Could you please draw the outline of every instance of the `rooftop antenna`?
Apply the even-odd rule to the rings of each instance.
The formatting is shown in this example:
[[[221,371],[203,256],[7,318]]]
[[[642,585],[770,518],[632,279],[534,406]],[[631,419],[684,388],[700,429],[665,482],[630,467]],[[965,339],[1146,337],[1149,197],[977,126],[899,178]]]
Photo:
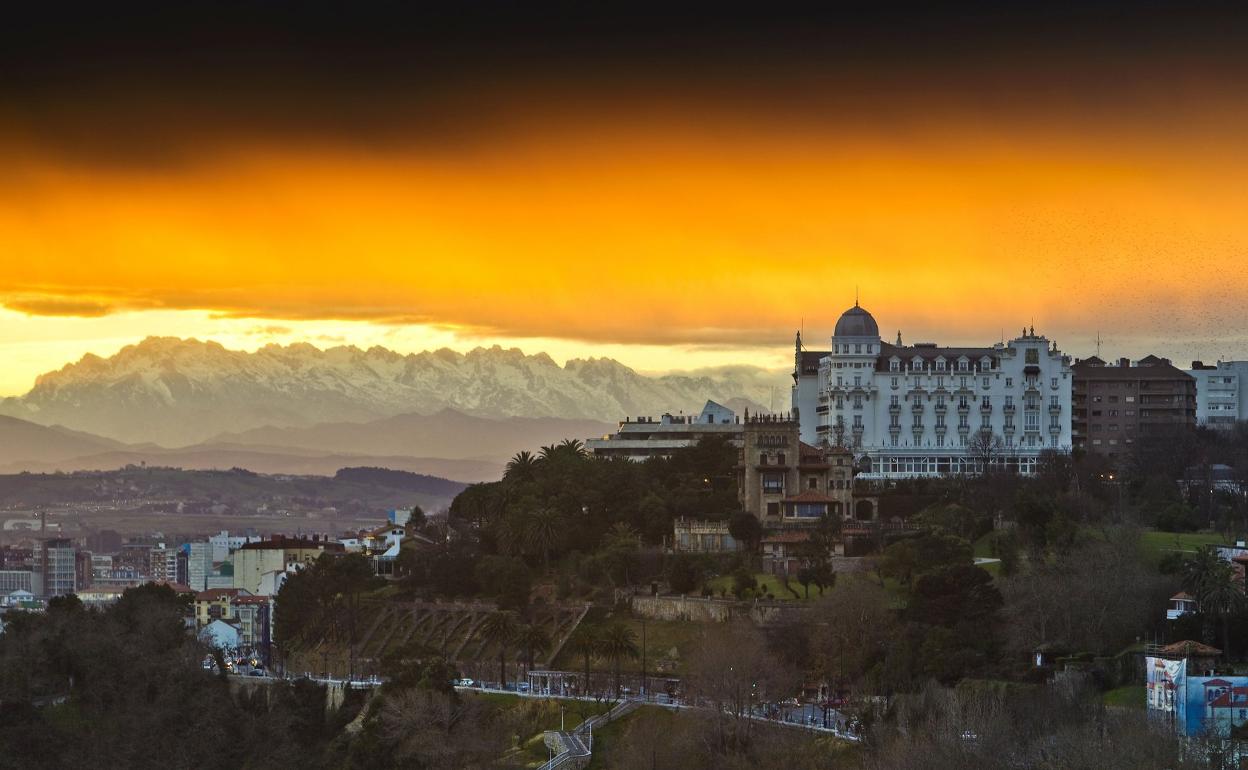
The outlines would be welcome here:
[[[1098,329],[1095,342],[1096,346],[1096,356],[1099,358],[1101,354],[1101,348],[1102,338]]]
[[[855,307],[859,307],[859,288],[856,284],[855,289]]]

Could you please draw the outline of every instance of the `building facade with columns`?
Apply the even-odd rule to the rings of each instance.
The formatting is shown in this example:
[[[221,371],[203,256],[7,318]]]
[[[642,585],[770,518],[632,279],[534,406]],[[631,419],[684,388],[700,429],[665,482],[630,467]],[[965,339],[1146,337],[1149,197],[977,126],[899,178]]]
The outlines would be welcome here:
[[[893,344],[882,341],[876,319],[857,304],[839,317],[828,351],[804,351],[799,334],[795,353],[793,407],[799,419],[801,439],[813,444],[845,447],[854,454],[862,478],[888,479],[978,472],[984,461],[1024,474],[1034,473],[1040,454],[1046,450],[1068,452],[1071,447],[1072,362],[1047,338],[1026,329],[1016,338],[986,347],[940,347],[933,343],[902,344],[900,331]]]

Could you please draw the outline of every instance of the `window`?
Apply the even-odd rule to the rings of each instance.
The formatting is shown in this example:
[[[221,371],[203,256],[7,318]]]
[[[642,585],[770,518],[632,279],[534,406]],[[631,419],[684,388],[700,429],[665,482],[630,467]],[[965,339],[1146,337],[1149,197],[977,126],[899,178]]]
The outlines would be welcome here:
[[[836,409],[842,409],[844,405],[844,401],[843,396],[838,395],[836,398]]]
[[[945,366],[946,362],[942,359],[938,359],[936,362],[936,367],[937,371],[944,371],[946,367]]]
[[[782,466],[786,464],[786,455],[783,453],[777,453],[777,465]]]
[[[859,344],[855,344],[855,353],[860,354],[862,351],[862,346],[859,342]]]
[[[1056,408],[1060,408],[1060,397],[1056,395],[1052,395],[1050,398],[1050,407]]]
[[[959,401],[958,408],[963,409],[969,408],[968,400],[966,396],[959,396]]]
[[[784,478],[783,474],[775,473],[767,473],[763,475],[763,491],[767,493],[779,493],[784,491]]]
[[[945,415],[939,413],[936,417],[936,422],[935,424],[937,428],[942,428],[946,426],[945,419]]]
[[[945,438],[943,434],[938,434],[936,438],[936,447],[943,447],[944,445]]]
[[[981,400],[981,407],[987,409],[991,409],[991,401],[989,396],[983,396]]]
[[[895,414],[890,415],[890,427],[899,427],[899,415]]]
[[[1005,387],[1008,388],[1012,388],[1013,386],[1012,379],[1011,377],[1007,377],[1005,383]]]
[[[982,388],[990,388],[990,377],[982,377]]]
[[[1055,389],[1058,387],[1058,378],[1056,377],[1052,377],[1051,380],[1051,387]]]
[[[768,465],[768,455],[765,453],[760,453],[759,458],[759,465]]]
[[[900,370],[900,364],[898,360],[894,359],[890,361],[890,371],[896,372]]]
[[[897,377],[892,377],[891,380],[891,387],[893,388],[897,388],[899,384],[899,378]]]
[[[1028,430],[1039,430],[1039,414],[1035,412],[1027,412],[1025,415],[1025,428]]]
[[[1038,364],[1038,350],[1035,348],[1028,348],[1025,352],[1025,360],[1027,364]]]
[[[778,502],[769,502],[767,505],[767,515],[772,517],[779,516],[780,510],[780,506]]]
[[[945,408],[945,399],[943,395],[938,395],[936,398],[936,408]]]
[[[1006,408],[1013,408],[1013,400],[1011,395],[1007,395],[1003,398],[1005,399],[1004,404]]]
[[[855,375],[854,378],[854,386],[857,387],[861,387],[861,375]]]
[[[813,490],[818,490],[818,479],[815,477],[810,477],[808,480],[808,489]]]
[[[853,405],[855,409],[862,409],[862,395],[854,395],[854,401]]]
[[[1050,436],[1050,447],[1057,448],[1058,444],[1058,438],[1055,434]]]
[[[1108,416],[1118,416],[1118,410],[1114,409],[1116,410],[1108,410]]]
[[[1013,435],[1006,435],[1005,440],[1005,445],[1008,447],[1013,447],[1013,443],[1014,439]]]
[[[991,420],[990,416],[986,415],[981,415],[981,429],[986,431],[991,429]]]
[[[959,428],[965,428],[969,427],[969,420],[968,415],[959,415]]]
[[[966,388],[968,383],[968,378],[966,377],[961,377],[960,380],[960,387],[962,388]]]
[[[854,419],[853,426],[856,428],[861,428],[863,425],[862,419],[862,415],[854,415]]]
[[[871,344],[867,344],[867,351],[865,351],[869,354],[873,353],[873,345]]]
[[[1109,402],[1112,403],[1116,403],[1119,401],[1119,397],[1115,395],[1111,395],[1110,397],[1109,395]]]
[[[838,354],[840,353],[839,344],[834,343],[834,354]]]
[[[893,448],[898,446],[898,436],[893,434],[890,438],[890,444]]]
[[[899,396],[894,394],[890,398],[890,406],[895,407],[899,407]]]

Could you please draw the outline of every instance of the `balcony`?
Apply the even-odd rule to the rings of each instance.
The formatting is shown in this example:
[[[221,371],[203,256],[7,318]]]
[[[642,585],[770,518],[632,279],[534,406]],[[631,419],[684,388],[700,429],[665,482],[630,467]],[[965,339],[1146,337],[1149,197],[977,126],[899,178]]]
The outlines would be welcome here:
[[[1062,411],[1060,404],[1056,405],[1051,404],[1048,409],[1050,415],[1060,415]]]
[[[1006,404],[1003,408],[1004,413],[1008,415],[1013,415],[1016,411],[1015,405],[1011,404]]]
[[[1011,424],[1006,424],[1003,428],[1003,432],[1007,435],[1012,435],[1015,431],[1015,425]]]
[[[1058,434],[1061,432],[1062,428],[1060,424],[1049,424],[1049,432],[1052,434]]]
[[[958,428],[958,432],[963,435],[969,434],[970,428],[969,424],[959,424]]]
[[[901,410],[900,404],[890,404],[888,410],[890,414],[897,415],[895,414],[900,414]]]
[[[816,414],[823,414],[828,412],[829,408],[826,404],[821,404],[816,407]]]
[[[947,430],[947,426],[942,424],[935,425],[935,432],[939,435],[944,435]]]
[[[965,403],[960,403],[957,408],[958,413],[961,415],[969,414],[970,409],[969,404]]]
[[[943,414],[947,413],[947,405],[943,402],[938,402],[935,407],[936,414]]]
[[[980,403],[980,410],[982,414],[988,415],[992,413],[992,408],[991,404]]]

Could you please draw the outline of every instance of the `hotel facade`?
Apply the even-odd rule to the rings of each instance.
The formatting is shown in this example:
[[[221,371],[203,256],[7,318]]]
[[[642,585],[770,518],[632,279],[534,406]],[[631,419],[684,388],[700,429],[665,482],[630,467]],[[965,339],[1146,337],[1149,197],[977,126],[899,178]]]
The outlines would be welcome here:
[[[792,406],[800,424],[801,440],[810,444],[845,447],[853,453],[862,479],[887,479],[978,472],[985,458],[1006,469],[1025,474],[1034,473],[1041,452],[1071,450],[1072,361],[1058,350],[1055,342],[1026,329],[1016,338],[986,347],[940,347],[933,343],[903,344],[899,331],[895,343],[882,342],[874,316],[856,304],[839,317],[828,351],[805,351],[799,334],[796,341]]]

